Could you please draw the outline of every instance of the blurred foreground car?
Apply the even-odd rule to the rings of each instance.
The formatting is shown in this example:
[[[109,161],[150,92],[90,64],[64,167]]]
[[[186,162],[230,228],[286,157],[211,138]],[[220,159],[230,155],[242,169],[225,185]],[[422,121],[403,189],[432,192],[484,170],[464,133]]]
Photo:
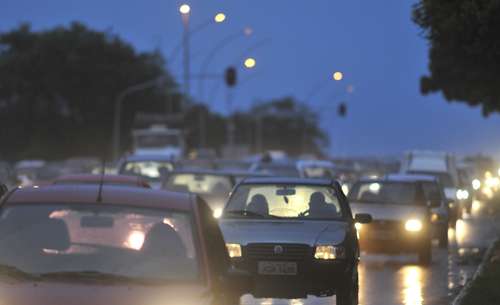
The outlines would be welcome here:
[[[369,213],[374,219],[369,225],[356,224],[358,231],[361,248],[368,251],[395,252],[414,252],[418,254],[419,262],[423,264],[431,263],[432,251],[431,243],[432,233],[430,219],[430,209],[427,204],[421,183],[407,178],[395,178],[380,179],[363,179],[354,184],[349,194],[349,202],[354,213]]]
[[[252,294],[257,297],[276,297],[293,298],[304,297],[308,294],[323,296],[336,294],[338,305],[357,304],[358,292],[358,273],[359,249],[354,222],[365,223],[370,221],[370,215],[358,215],[353,219],[348,203],[342,192],[338,183],[331,180],[315,180],[284,178],[248,178],[239,184],[233,192],[219,222],[227,244],[228,251],[235,266],[255,274],[257,286]]]
[[[154,189],[160,189],[162,184],[163,179],[168,173],[174,169],[174,163],[169,156],[153,155],[133,155],[125,158],[120,161],[118,167],[118,175],[129,175],[142,177],[147,180],[150,186]]]
[[[112,186],[99,187],[94,185],[78,186],[55,185],[42,188],[30,188],[16,189],[1,201],[0,237],[0,289],[2,293],[2,302],[13,305],[26,304],[72,304],[76,305],[103,304],[141,305],[148,304],[218,304],[233,305],[238,303],[240,295],[246,292],[251,284],[250,276],[231,267],[222,236],[209,208],[194,195]]]
[[[91,184],[98,185],[102,183],[105,185],[126,186],[133,187],[151,188],[151,187],[146,180],[140,177],[133,176],[117,175],[101,175],[83,174],[78,175],[70,175],[62,176],[53,181],[53,184],[64,184],[68,185],[87,184]]]

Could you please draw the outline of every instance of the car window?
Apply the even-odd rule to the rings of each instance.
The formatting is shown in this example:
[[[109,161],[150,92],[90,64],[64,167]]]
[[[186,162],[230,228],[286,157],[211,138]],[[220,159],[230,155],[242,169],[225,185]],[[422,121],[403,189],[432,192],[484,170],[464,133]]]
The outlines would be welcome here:
[[[424,182],[423,181],[422,186],[424,193],[426,199],[432,201],[441,201],[442,199],[442,191],[439,184],[438,183],[428,182]]]
[[[58,272],[78,272],[89,271],[115,275],[135,279],[158,281],[187,281],[197,280],[199,276],[195,242],[190,214],[173,211],[130,208],[72,204],[68,205],[55,205],[39,204],[8,207],[2,210],[0,221],[0,264],[11,266],[31,274],[44,274]]]
[[[119,174],[131,175],[143,177],[149,180],[159,180],[161,177],[161,172],[164,170],[168,172],[173,170],[173,166],[171,162],[151,161],[127,161],[122,167]]]
[[[192,174],[175,174],[171,175],[166,179],[165,188],[169,190],[179,190],[182,188],[190,192],[198,194],[202,194],[225,195],[229,194],[232,188],[232,183],[230,178],[226,176],[213,175],[201,174]]]
[[[247,211],[244,217],[268,217],[299,218],[306,217],[312,219],[338,219],[342,218],[344,213],[341,206],[339,199],[333,188],[324,186],[304,185],[255,185],[245,184],[239,186],[234,192],[229,201],[224,212],[227,217],[237,217],[242,215],[241,211]]]
[[[357,182],[351,189],[349,196],[350,202],[356,202],[380,204],[414,205],[417,204],[417,184],[413,183],[378,181],[371,181],[367,182]]]
[[[454,183],[452,178],[451,175],[445,172],[437,172],[417,171],[409,171],[408,174],[415,175],[422,175],[435,177],[443,187],[447,188],[451,188],[454,187]]]

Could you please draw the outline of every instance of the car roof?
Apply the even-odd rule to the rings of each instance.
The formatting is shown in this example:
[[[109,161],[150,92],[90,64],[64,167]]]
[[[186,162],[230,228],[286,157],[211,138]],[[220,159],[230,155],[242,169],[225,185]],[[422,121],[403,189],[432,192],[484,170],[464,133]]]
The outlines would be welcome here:
[[[132,187],[114,186],[106,185],[102,187],[101,200],[97,201],[99,189],[99,185],[77,185],[62,184],[60,185],[53,185],[36,188],[35,187],[19,188],[13,191],[8,197],[5,204],[48,203],[55,203],[104,204],[121,205],[140,208],[143,207],[149,208],[170,209],[185,211],[189,211],[193,209],[191,202],[195,202],[193,194],[173,192],[162,190],[155,190],[144,188]]]
[[[250,177],[243,180],[240,184],[282,184],[313,185],[317,185],[332,186],[335,182],[335,180],[323,179],[302,178],[284,177]]]
[[[266,174],[252,171],[240,170],[221,170],[199,169],[177,169],[170,172],[169,171],[169,175],[180,174],[195,174],[206,175],[229,176],[258,176],[267,177],[270,175]]]
[[[122,160],[125,162],[144,161],[158,161],[169,162],[174,163],[174,161],[170,156],[162,155],[131,155],[126,157]]]
[[[54,183],[63,182],[94,182],[99,183],[102,181],[105,183],[121,183],[126,184],[139,185],[146,182],[145,180],[137,176],[125,175],[113,175],[105,174],[107,175],[87,174],[74,174],[72,175],[65,175],[58,178],[54,180]]]
[[[378,178],[371,178],[367,177],[359,179],[360,182],[397,182],[406,183],[427,182],[437,182],[437,179],[435,177],[424,175],[419,175],[399,174],[393,174]]]
[[[428,175],[422,175],[402,174],[391,174],[386,176],[386,179],[391,180],[409,181],[414,182],[423,182],[421,181],[428,182],[437,182],[438,180],[436,177]]]

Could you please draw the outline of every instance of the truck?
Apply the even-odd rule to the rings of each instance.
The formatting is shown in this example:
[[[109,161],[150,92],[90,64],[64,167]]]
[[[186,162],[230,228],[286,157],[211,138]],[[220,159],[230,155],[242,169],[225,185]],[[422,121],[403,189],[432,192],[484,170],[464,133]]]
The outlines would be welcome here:
[[[142,156],[146,155],[167,156],[174,160],[182,158],[185,153],[185,143],[182,131],[178,129],[170,129],[163,125],[154,125],[146,129],[137,129],[133,130],[133,154],[136,155]]]

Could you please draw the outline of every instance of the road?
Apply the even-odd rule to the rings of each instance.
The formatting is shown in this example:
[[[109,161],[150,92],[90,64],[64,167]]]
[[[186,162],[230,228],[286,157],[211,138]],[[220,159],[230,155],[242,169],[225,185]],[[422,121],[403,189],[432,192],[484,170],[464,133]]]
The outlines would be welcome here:
[[[417,257],[413,255],[383,255],[363,254],[359,268],[360,284],[360,305],[436,305],[449,304],[460,289],[473,274],[480,260],[481,254],[498,233],[500,228],[493,219],[483,216],[477,208],[472,215],[467,215],[457,223],[457,229],[449,229],[450,245],[447,249],[441,249],[434,245],[433,250],[433,263],[428,266],[421,266],[417,264]],[[242,300],[242,305],[335,305],[335,297],[323,298],[310,297],[306,299],[287,300],[283,299],[255,299],[250,296],[245,296]]]

